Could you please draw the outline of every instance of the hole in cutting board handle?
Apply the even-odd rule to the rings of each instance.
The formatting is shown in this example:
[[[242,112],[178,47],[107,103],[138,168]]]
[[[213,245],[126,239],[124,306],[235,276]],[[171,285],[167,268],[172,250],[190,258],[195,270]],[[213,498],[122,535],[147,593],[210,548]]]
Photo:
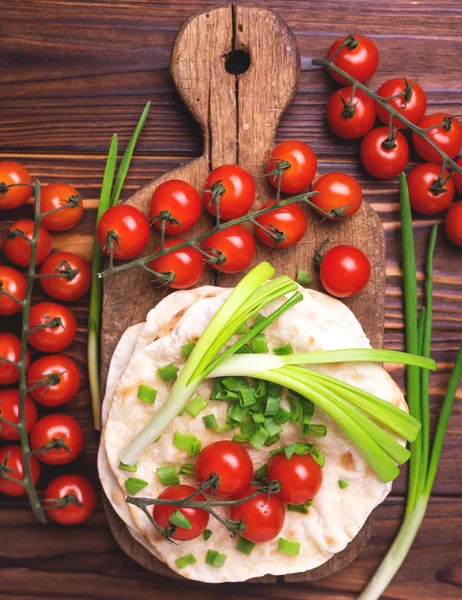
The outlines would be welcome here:
[[[247,71],[250,65],[250,55],[246,50],[242,49],[232,50],[226,57],[225,64],[225,68],[227,72],[234,75],[238,75],[243,73]]]

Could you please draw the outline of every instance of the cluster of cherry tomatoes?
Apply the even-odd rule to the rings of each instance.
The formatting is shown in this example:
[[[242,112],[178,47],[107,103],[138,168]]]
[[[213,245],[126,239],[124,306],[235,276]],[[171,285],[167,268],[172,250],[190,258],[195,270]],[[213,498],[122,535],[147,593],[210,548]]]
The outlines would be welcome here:
[[[333,93],[327,104],[327,121],[333,132],[343,139],[361,139],[360,154],[363,166],[372,176],[385,179],[392,178],[401,173],[407,165],[409,157],[409,144],[402,131],[409,127],[394,116],[390,127],[390,113],[380,103],[375,101],[360,89],[354,88],[342,75],[330,70],[331,76],[339,83],[346,86]],[[454,244],[462,246],[462,201],[453,204],[456,191],[462,195],[462,175],[457,172],[453,174],[446,169],[440,155],[425,139],[413,131],[412,142],[417,153],[425,162],[412,169],[407,177],[411,207],[422,215],[432,215],[440,213],[450,207],[445,219],[445,231]],[[426,136],[452,159],[456,158],[462,147],[462,126],[457,118],[443,112],[426,115],[427,101],[426,94],[419,84],[405,78],[394,78],[385,82],[377,91],[377,95],[383,98],[407,120],[426,131]],[[357,34],[336,41],[331,47],[327,56],[338,67],[363,84],[375,73],[379,63],[379,57],[376,45],[368,38]],[[385,125],[375,128],[376,116]],[[462,156],[456,163],[462,167]]]
[[[31,305],[29,316],[29,346],[45,354],[30,364],[29,349],[26,353],[28,394],[25,399],[26,430],[30,435],[30,446],[33,453],[30,459],[30,469],[33,482],[37,484],[40,474],[40,463],[51,465],[67,465],[78,457],[83,447],[83,434],[81,426],[73,417],[62,413],[49,413],[38,420],[37,404],[47,408],[53,408],[66,404],[76,395],[80,386],[80,375],[78,366],[74,360],[61,353],[73,343],[77,329],[76,317],[66,306],[57,302],[46,301]],[[42,214],[60,207],[67,202],[69,206],[43,218],[39,231],[36,260],[41,266],[39,274],[48,276],[39,279],[43,289],[52,299],[68,302],[78,299],[88,291],[91,281],[91,270],[84,258],[69,252],[57,252],[51,255],[52,241],[50,231],[63,231],[72,228],[81,220],[83,212],[82,202],[76,189],[67,184],[50,184],[41,189],[40,208]],[[19,381],[19,372],[16,366],[0,361],[0,412],[0,416],[7,421],[0,421],[0,439],[7,444],[0,447],[0,461],[12,479],[0,478],[0,493],[12,496],[22,496],[27,492],[21,482],[24,476],[24,467],[21,446],[15,443],[20,440],[18,428],[11,426],[19,423],[19,391],[13,386]],[[81,522],[91,515],[95,507],[95,493],[89,481],[78,475],[63,475],[53,480],[46,488],[44,498],[48,516],[57,523],[70,524]],[[14,298],[23,301],[26,293],[26,278],[20,270],[7,265],[0,265],[0,287],[6,293],[0,293],[0,322],[5,325],[9,316],[21,312],[22,306]],[[28,219],[18,219],[6,229],[3,239],[3,253],[9,261],[19,267],[29,267],[31,245],[25,238],[33,238],[34,222]],[[31,183],[30,174],[20,165],[10,161],[0,162],[0,181],[7,185]],[[24,205],[31,195],[31,187],[18,186],[0,194],[0,210],[16,209]],[[2,331],[0,335],[0,356],[14,362],[20,361],[21,341],[15,334]],[[65,498],[71,493],[79,502],[54,507],[56,500]],[[68,271],[69,277],[52,277],[64,269]],[[10,234],[16,231],[21,235]]]
[[[284,502],[293,505],[302,505],[312,500],[318,493],[321,487],[323,478],[322,469],[310,454],[293,454],[288,460],[283,452],[272,457],[268,465],[268,480],[281,482],[280,492],[273,495],[262,493],[238,505],[230,505],[229,516],[233,521],[244,521],[246,526],[243,536],[250,541],[257,543],[270,541],[276,537],[283,527],[285,516]],[[219,483],[214,495],[218,499],[236,500],[250,497],[258,489],[250,483],[255,479],[252,460],[246,449],[241,445],[232,441],[217,441],[203,448],[196,461],[195,472],[197,481],[200,485],[210,479],[212,472],[219,476]],[[153,507],[153,518],[160,527],[168,527],[170,517],[177,509],[191,522],[191,528],[176,527],[176,531],[171,537],[177,540],[191,540],[202,534],[208,524],[210,514],[201,508],[183,507],[157,504]],[[159,495],[158,499],[180,500],[194,493],[197,489],[190,485],[176,484],[168,487]],[[204,495],[200,491],[192,499],[196,501],[205,501]]]

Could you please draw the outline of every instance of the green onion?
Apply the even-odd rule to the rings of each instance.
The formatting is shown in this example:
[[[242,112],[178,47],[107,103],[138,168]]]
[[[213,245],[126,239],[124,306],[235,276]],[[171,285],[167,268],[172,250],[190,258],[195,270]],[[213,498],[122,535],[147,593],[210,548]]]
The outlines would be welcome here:
[[[138,463],[137,463],[133,465],[128,465],[120,461],[119,465],[119,469],[131,472],[135,472],[137,471]]]
[[[137,478],[132,478],[134,477],[130,478],[125,481],[125,485],[128,493],[133,496],[134,495],[143,489],[147,486],[148,486],[148,482],[144,480]]]
[[[265,321],[265,316],[261,314],[258,314],[254,322],[254,325],[258,325]]]
[[[255,423],[259,423],[261,424],[265,422],[266,418],[266,416],[262,413],[255,413],[251,415],[254,422]]]
[[[305,435],[310,435],[314,437],[319,437],[317,438],[325,437],[327,434],[327,430],[325,425],[319,424],[311,424],[309,425],[308,426],[307,431]]]
[[[197,561],[194,555],[190,554],[188,555],[180,558],[175,561],[179,569],[180,568],[181,569],[192,564],[196,563]]]
[[[270,436],[267,430],[261,425],[255,432],[250,439],[250,443],[255,449],[260,450],[263,446],[266,441]]]
[[[161,378],[165,382],[170,382],[176,380],[178,371],[179,370],[174,364],[170,364],[163,367],[157,368],[156,372]]]
[[[189,452],[189,455],[192,456],[196,456],[200,453],[202,446],[201,440],[197,439],[193,442],[193,443]]]
[[[185,529],[191,529],[192,525],[190,521],[181,511],[177,509],[170,515],[169,519],[170,523],[178,527]]]
[[[196,344],[194,343],[189,343],[182,345],[182,351],[185,358],[188,359],[194,348]]]
[[[186,463],[182,465],[181,466],[178,472],[179,475],[193,475],[195,472],[195,465],[191,463]]]
[[[178,431],[174,431],[173,444],[177,449],[187,451],[190,456],[195,456],[200,452],[201,446],[201,442],[194,435],[184,434]]]
[[[169,486],[171,485],[175,485],[180,483],[179,475],[174,467],[170,466],[168,467],[161,467],[156,469],[159,478],[163,485]]]
[[[222,554],[221,554],[216,550],[209,549],[206,556],[206,564],[213,566],[220,567],[225,563],[227,556],[228,555]]]
[[[255,475],[258,480],[262,480],[266,478],[268,474],[268,465],[265,463],[255,471]]]
[[[267,448],[268,447],[274,444],[280,440],[280,434],[278,433],[279,434],[275,434],[267,438],[264,444]]]
[[[278,434],[282,431],[282,427],[272,418],[268,418],[264,423],[264,427],[267,432],[268,432],[270,436],[274,436]]]
[[[239,396],[238,392],[235,392],[224,389],[222,389],[217,392],[215,399],[218,400],[225,400],[233,402],[233,401],[237,401],[239,400]]]
[[[239,326],[235,332],[235,334],[243,334],[247,333],[248,329],[248,326],[246,322],[244,322]]]
[[[278,551],[290,555],[298,555],[300,551],[300,543],[295,541],[288,540],[283,538],[279,538],[278,543]]]
[[[258,426],[253,420],[246,420],[241,422],[240,426],[241,432],[244,435],[248,435],[250,439],[253,434],[254,433]]]
[[[349,485],[350,484],[346,481],[342,479],[339,479],[338,481],[338,485],[340,489],[344,489],[348,487]]]
[[[257,399],[264,398],[267,394],[267,389],[268,385],[266,381],[262,380],[258,380],[258,385],[255,391],[255,396]]]
[[[239,404],[233,404],[235,405],[231,405],[230,409],[229,416],[231,420],[236,422],[237,423],[241,423],[246,417],[248,413],[248,408],[244,407]]]
[[[240,395],[239,403],[241,407],[249,407],[255,404],[256,402],[255,389],[251,387],[241,388],[239,391],[239,397]]]
[[[233,441],[240,444],[246,443],[250,441],[251,436],[247,434],[244,434],[240,433],[242,434],[237,434],[233,436],[232,441]]]
[[[268,396],[265,409],[265,416],[274,416],[278,414],[280,410],[280,406],[281,398],[282,397]]]
[[[249,555],[251,554],[256,545],[255,543],[248,540],[242,537],[240,537],[236,545],[236,549],[244,554]]]
[[[206,541],[210,538],[213,532],[209,529],[205,529],[203,532],[203,539]]]
[[[293,354],[293,349],[291,345],[290,344],[286,344],[280,346],[273,349],[274,354],[281,356],[286,355]]]
[[[290,407],[290,418],[293,422],[297,424],[301,424],[303,420],[303,412],[301,403],[295,398],[288,396],[288,400]]]
[[[258,333],[252,340],[251,344],[251,348],[253,353],[267,353],[270,351],[269,350],[266,338],[264,334],[262,333]]]
[[[222,379],[221,382],[222,386],[229,391],[238,392],[242,389],[248,388],[249,384],[247,380],[243,377],[239,376],[235,377],[231,376]]]
[[[287,504],[287,508],[289,511],[296,512],[300,514],[308,514],[310,508],[313,502],[313,500],[312,500],[300,505]]]
[[[185,409],[191,416],[196,417],[202,410],[208,406],[208,404],[201,396],[197,396],[185,406]]]
[[[285,423],[291,419],[291,415],[288,411],[281,407],[278,412],[274,417],[274,420],[281,425]]]
[[[211,399],[217,399],[217,395],[220,391],[224,390],[224,387],[221,382],[223,378],[215,378],[213,381],[213,387],[211,397]]]
[[[157,390],[146,384],[141,384],[139,388],[137,398],[147,403],[154,404],[157,394]]]
[[[302,269],[297,271],[296,277],[296,281],[299,285],[304,286],[309,286],[312,282],[312,280],[308,271]]]
[[[253,352],[249,345],[247,344],[245,344],[235,350],[235,354],[253,354]]]

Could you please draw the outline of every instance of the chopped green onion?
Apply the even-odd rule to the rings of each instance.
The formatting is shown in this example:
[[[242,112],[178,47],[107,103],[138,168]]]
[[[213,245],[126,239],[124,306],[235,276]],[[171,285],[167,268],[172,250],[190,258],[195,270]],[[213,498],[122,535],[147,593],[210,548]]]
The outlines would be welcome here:
[[[202,445],[201,440],[197,439],[193,442],[193,443],[189,452],[189,455],[192,456],[197,456],[200,452],[202,448]]]
[[[143,489],[148,486],[148,482],[144,480],[137,478],[133,478],[131,477],[125,481],[125,485],[127,490],[129,494],[133,496],[134,495]]]
[[[220,567],[225,563],[227,556],[228,555],[222,554],[221,554],[216,550],[209,549],[206,556],[206,564],[213,566]]]
[[[233,436],[232,441],[241,444],[249,442],[251,437],[249,434],[244,434],[240,433],[242,434],[237,434]]]
[[[190,554],[188,555],[180,558],[175,561],[179,569],[180,568],[181,569],[192,564],[196,563],[197,561],[194,555]]]
[[[203,532],[203,539],[206,541],[210,538],[213,532],[209,529],[205,529]]]
[[[256,403],[255,388],[248,387],[246,388],[241,388],[239,391],[240,398],[239,403],[241,407],[248,407]]]
[[[197,396],[189,402],[185,407],[186,410],[191,416],[196,417],[202,410],[208,406],[208,404],[201,396]]]
[[[265,416],[273,416],[277,415],[280,409],[280,407],[281,397],[269,396],[268,396],[265,409]]]
[[[261,425],[255,432],[250,439],[250,443],[255,449],[260,450],[263,446],[266,441],[270,436],[267,430]]]
[[[237,401],[239,400],[239,396],[238,392],[231,391],[224,389],[220,389],[217,393],[215,398],[212,399],[219,400],[225,400],[233,402],[233,401]]]
[[[243,344],[242,346],[236,349],[235,354],[253,354],[253,352],[251,348],[248,344]]]
[[[119,469],[131,472],[135,472],[137,471],[138,463],[136,463],[133,465],[128,465],[120,461],[119,465]]]
[[[246,378],[239,376],[230,376],[222,379],[221,383],[226,389],[230,391],[237,392],[243,388],[249,387],[249,384]]]
[[[327,434],[327,429],[325,425],[321,424],[310,424],[307,431],[306,435],[310,435],[314,437],[319,437],[317,438],[325,437]]]
[[[274,417],[274,420],[281,425],[285,423],[291,419],[291,415],[288,411],[281,407],[278,412]]]
[[[296,512],[300,514],[308,514],[310,508],[313,502],[313,500],[311,500],[303,504],[299,505],[288,504],[287,507],[288,511]]]
[[[254,322],[254,325],[258,325],[262,323],[266,318],[264,315],[260,314],[258,314]]]
[[[247,555],[251,554],[256,545],[255,543],[248,540],[242,537],[240,537],[236,545],[236,550],[237,550]]]
[[[291,345],[289,344],[285,344],[280,346],[273,349],[274,354],[281,356],[286,355],[293,354],[293,349]]]
[[[241,433],[245,435],[248,435],[249,437],[250,438],[258,427],[256,423],[252,420],[244,420],[246,421],[242,421],[240,425]]]
[[[349,485],[350,484],[346,481],[342,479],[339,479],[338,481],[338,485],[340,489],[344,489],[348,487]]]
[[[191,463],[186,463],[182,465],[181,466],[178,472],[179,475],[191,475],[195,473],[195,465]]]
[[[163,485],[169,486],[179,484],[180,482],[179,476],[175,468],[171,466],[167,467],[161,467],[156,469],[159,478]]]
[[[184,434],[178,431],[174,431],[173,444],[177,449],[187,451],[190,456],[195,456],[200,452],[201,442],[194,435]]]
[[[265,463],[255,471],[255,475],[258,480],[262,480],[266,478],[268,474],[268,464]]]
[[[255,391],[255,396],[257,399],[264,398],[267,394],[267,389],[268,385],[266,381],[262,380],[258,380],[258,385]]]
[[[282,431],[282,427],[272,418],[266,419],[266,420],[264,424],[264,427],[271,437],[278,434]]]
[[[273,382],[269,382],[268,387],[268,394],[274,396],[281,396],[282,394],[283,386],[280,385]]]
[[[177,374],[179,369],[171,363],[171,364],[158,368],[156,372],[161,378],[165,382],[169,382],[173,381],[177,379]]]
[[[145,384],[141,384],[139,388],[137,398],[147,403],[153,404],[155,401],[157,393],[156,389],[150,386]]]
[[[231,420],[237,422],[235,423],[240,423],[244,420],[248,413],[248,408],[239,404],[234,404],[230,406],[229,416]]]
[[[223,379],[218,377],[213,380],[213,387],[211,397],[211,399],[217,399],[217,394],[224,389],[224,387],[221,382],[222,380]]]
[[[302,436],[306,436],[308,434],[311,424],[311,416],[307,415],[304,415],[303,417],[301,430]]]
[[[288,400],[290,407],[290,417],[293,422],[297,424],[301,424],[303,420],[303,410],[300,401],[295,398],[288,396]]]
[[[248,329],[248,327],[247,322],[243,322],[237,329],[235,332],[235,334],[243,334],[247,333]]]
[[[170,523],[178,527],[185,529],[191,529],[192,525],[190,521],[181,511],[177,509],[170,515],[169,519]]]
[[[254,413],[253,415],[252,413],[252,418],[255,423],[259,423],[261,424],[265,422],[266,418],[264,414],[262,413]]]
[[[185,358],[188,359],[192,352],[196,344],[192,342],[190,343],[189,343],[182,345],[182,351]]]
[[[300,551],[300,543],[295,541],[288,540],[283,538],[279,538],[278,543],[278,551],[290,555],[298,555]]]
[[[269,351],[267,342],[266,337],[263,333],[259,333],[252,338],[251,344],[251,348],[254,353],[268,353]]]
[[[279,434],[275,434],[267,438],[264,445],[267,447],[268,447],[272,445],[280,440],[280,434],[278,433]]]
[[[303,286],[307,286],[311,285],[312,281],[311,277],[308,271],[309,270],[307,270],[302,269],[297,271],[296,277],[296,281],[299,285]]]
[[[312,401],[305,398],[300,398],[299,401],[302,407],[302,411],[304,416],[313,416],[314,412],[314,404]]]

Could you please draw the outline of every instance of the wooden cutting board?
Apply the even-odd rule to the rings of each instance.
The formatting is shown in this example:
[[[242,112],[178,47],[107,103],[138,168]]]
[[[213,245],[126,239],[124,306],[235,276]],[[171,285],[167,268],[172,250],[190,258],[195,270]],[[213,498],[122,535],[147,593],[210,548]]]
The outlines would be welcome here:
[[[171,59],[171,73],[178,91],[186,106],[201,126],[205,148],[201,157],[162,176],[136,192],[127,202],[147,213],[153,191],[165,180],[183,179],[202,191],[208,173],[214,168],[223,164],[236,163],[248,169],[255,179],[257,191],[254,210],[275,196],[275,191],[264,176],[269,155],[274,143],[276,130],[282,115],[295,94],[300,75],[300,60],[297,44],[292,32],[278,16],[265,8],[238,4],[230,4],[198,14],[188,21],[180,31],[175,42]],[[312,272],[314,289],[321,289],[312,261],[314,251],[328,237],[330,241],[328,247],[341,243],[351,243],[362,249],[369,257],[372,269],[370,282],[362,293],[346,302],[359,319],[373,346],[383,346],[385,278],[385,240],[383,228],[379,218],[366,199],[358,213],[350,221],[318,223],[309,210],[309,224],[304,240],[294,248],[269,250],[260,244],[252,266],[267,259],[275,266],[277,275],[285,273],[294,278],[300,267]],[[131,269],[104,281],[102,340],[102,380],[104,384],[110,359],[120,336],[130,325],[145,320],[146,314],[167,292],[153,286],[147,273],[140,269]],[[106,511],[113,534],[126,553],[143,566],[160,575],[178,577],[167,566],[156,559],[131,537],[123,523],[106,501]],[[305,573],[285,576],[285,581],[307,581],[324,577],[341,569],[354,559],[371,535],[373,515],[348,547],[319,568]],[[221,275],[207,268],[198,285],[213,284],[220,286],[234,285],[242,276]],[[197,235],[211,227],[210,217],[205,213],[190,235]],[[154,234],[146,253],[151,254],[159,239]],[[255,581],[273,582],[275,577],[265,577]]]

